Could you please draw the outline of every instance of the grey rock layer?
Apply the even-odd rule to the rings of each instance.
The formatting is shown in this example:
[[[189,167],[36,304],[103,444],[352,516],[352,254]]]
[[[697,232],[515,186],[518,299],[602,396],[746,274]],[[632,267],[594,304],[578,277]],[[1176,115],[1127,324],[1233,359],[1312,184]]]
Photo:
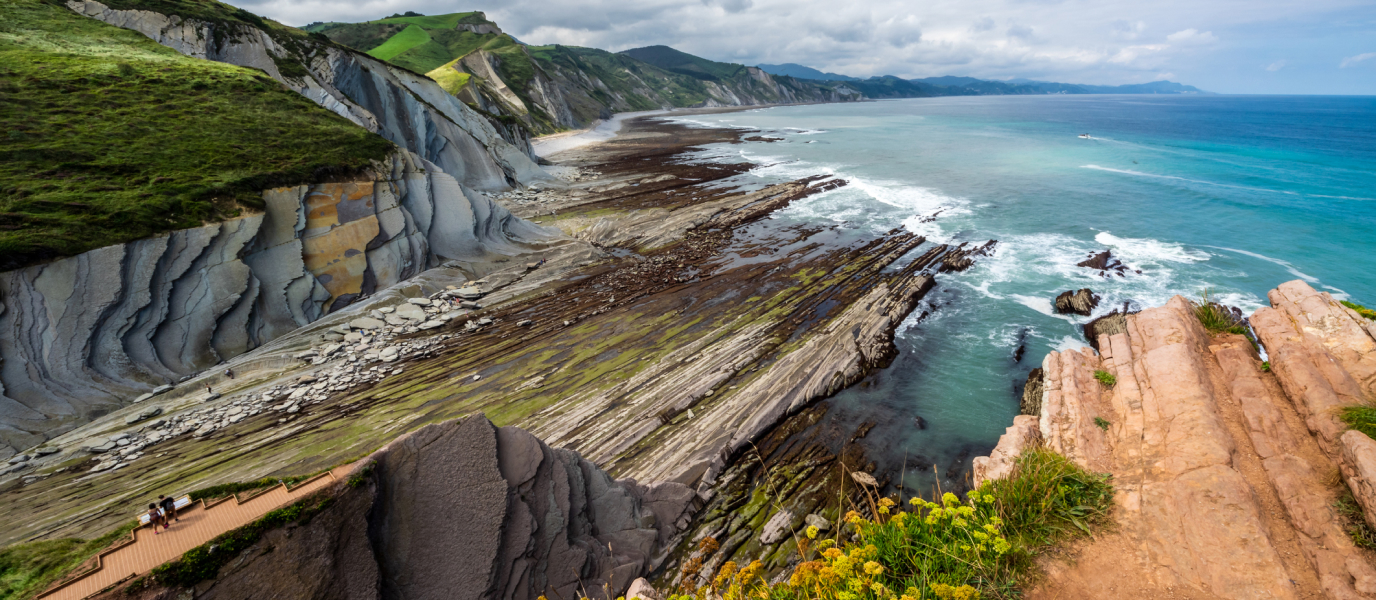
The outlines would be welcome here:
[[[607,589],[614,598],[658,564],[657,558],[674,540],[693,495],[684,485],[664,484],[646,487],[629,480],[615,480],[573,451],[551,448],[522,429],[496,427],[481,415],[427,426],[395,440],[357,465],[357,472],[368,485],[340,485],[334,506],[285,535],[276,530],[224,569],[197,597],[381,598],[402,600],[435,598],[525,600],[582,597],[583,589],[597,598]],[[372,475],[361,474],[371,464]],[[292,556],[285,562],[273,556]]]
[[[283,188],[264,192],[266,213],[95,250],[51,263],[0,273],[0,459],[122,406],[150,390],[253,349],[345,305],[357,297],[401,281],[447,261],[475,262],[522,254],[551,235],[456,181],[435,165],[403,151],[379,166],[376,174],[359,182]]]

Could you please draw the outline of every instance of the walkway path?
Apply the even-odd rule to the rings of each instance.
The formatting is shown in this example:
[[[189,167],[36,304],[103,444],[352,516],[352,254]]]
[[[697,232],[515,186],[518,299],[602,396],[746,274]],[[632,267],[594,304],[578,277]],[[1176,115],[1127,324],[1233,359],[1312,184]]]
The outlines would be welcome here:
[[[250,523],[272,510],[289,504],[327,486],[343,475],[349,466],[344,466],[316,477],[290,489],[280,486],[247,499],[241,503],[234,497],[207,506],[200,501],[183,510],[171,528],[154,534],[147,525],[133,530],[133,541],[108,551],[98,558],[99,563],[94,570],[40,596],[44,600],[81,600],[127,578],[146,573],[225,532]]]

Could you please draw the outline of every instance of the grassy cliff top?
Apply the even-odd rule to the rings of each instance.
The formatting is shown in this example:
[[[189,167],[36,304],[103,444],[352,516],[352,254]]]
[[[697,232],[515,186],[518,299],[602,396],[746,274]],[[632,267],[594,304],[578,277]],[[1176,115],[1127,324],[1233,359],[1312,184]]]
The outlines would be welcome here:
[[[729,80],[738,75],[747,68],[743,65],[732,63],[720,63],[682,52],[667,46],[659,45],[626,50],[619,53],[663,69],[707,80]]]
[[[255,70],[186,57],[139,34],[83,17],[56,3],[39,0],[7,0],[0,4],[0,107],[0,216],[0,268],[5,270],[235,216],[244,208],[261,206],[261,189],[322,180],[336,174],[357,171],[392,151],[393,144],[320,107]],[[127,8],[162,9],[188,17],[246,22],[232,7],[215,2],[183,0],[147,0]]]

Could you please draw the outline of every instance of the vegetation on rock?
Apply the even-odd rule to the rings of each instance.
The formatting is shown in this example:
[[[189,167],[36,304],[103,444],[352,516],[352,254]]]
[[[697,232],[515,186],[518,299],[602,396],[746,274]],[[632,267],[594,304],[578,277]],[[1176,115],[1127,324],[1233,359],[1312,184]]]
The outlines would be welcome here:
[[[129,534],[138,522],[132,521],[106,534],[91,540],[84,540],[72,538],[32,542],[13,545],[0,550],[0,600],[15,600],[32,597],[93,556]]]
[[[1376,406],[1362,405],[1352,405],[1343,407],[1339,411],[1339,417],[1351,429],[1358,431],[1376,440]]]
[[[290,486],[313,477],[315,475],[304,475],[278,478],[272,477],[246,482],[233,482],[211,486],[193,491],[189,493],[190,500],[209,500],[221,498],[241,492],[271,487],[281,484]]]
[[[1376,320],[1376,310],[1373,310],[1361,305],[1348,301],[1339,301],[1342,305],[1357,312],[1361,316],[1367,319]]]
[[[772,585],[763,578],[763,565],[758,560],[743,567],[728,561],[709,577],[700,571],[717,546],[715,539],[704,538],[693,558],[684,564],[681,588],[672,600],[700,600],[719,597],[728,600],[751,598],[786,600],[963,599],[1017,597],[1018,582],[1033,572],[1035,555],[1047,547],[1090,532],[1090,528],[1107,520],[1114,492],[1107,476],[1089,473],[1062,456],[1046,449],[1030,449],[1019,457],[1009,478],[985,482],[963,500],[948,492],[936,503],[913,497],[905,510],[896,500],[871,496],[868,505],[849,512],[833,537],[818,540],[819,529],[810,526],[796,539],[803,559],[788,580]]]
[[[261,206],[261,189],[319,181],[365,168],[392,152],[393,145],[280,85],[259,71],[184,56],[139,34],[78,15],[60,4],[34,0],[0,3],[0,106],[0,135],[5,138],[0,164],[0,270],[17,267],[231,217]],[[259,17],[223,4],[186,0],[150,0],[129,6],[199,18],[261,22]],[[125,8],[123,2],[111,1],[113,8]]]
[[[1110,387],[1114,386],[1116,383],[1116,377],[1107,371],[1103,370],[1096,370],[1094,373],[1094,378],[1105,386]]]
[[[1210,296],[1210,290],[1205,289],[1198,301],[1193,302],[1196,317],[1209,333],[1213,334],[1230,333],[1245,335],[1251,337],[1249,330],[1241,317],[1235,314],[1225,306],[1213,301]]]

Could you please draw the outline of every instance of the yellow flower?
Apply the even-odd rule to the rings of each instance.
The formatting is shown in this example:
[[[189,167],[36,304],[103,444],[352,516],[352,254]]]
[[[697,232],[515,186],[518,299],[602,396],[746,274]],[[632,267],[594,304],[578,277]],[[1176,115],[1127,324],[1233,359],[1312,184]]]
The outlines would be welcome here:
[[[925,501],[920,498],[915,497],[909,500],[909,504],[916,507],[925,505]]]
[[[829,559],[834,559],[844,555],[844,554],[840,549],[836,548],[828,548],[821,554],[825,557]]]
[[[809,525],[806,529],[806,534],[807,538],[811,539],[815,539],[819,531],[818,527]]]
[[[864,568],[865,573],[872,575],[879,575],[883,573],[884,567],[875,561],[869,561],[865,563]]]
[[[858,523],[863,521],[862,517],[860,516],[858,512],[851,510],[853,511],[848,511],[844,517],[844,521],[848,523]]]
[[[891,507],[897,504],[896,502],[889,498],[886,497],[879,500],[878,504],[883,507]]]
[[[956,506],[960,504],[959,498],[952,493],[948,492],[942,495],[943,504],[950,506]]]

